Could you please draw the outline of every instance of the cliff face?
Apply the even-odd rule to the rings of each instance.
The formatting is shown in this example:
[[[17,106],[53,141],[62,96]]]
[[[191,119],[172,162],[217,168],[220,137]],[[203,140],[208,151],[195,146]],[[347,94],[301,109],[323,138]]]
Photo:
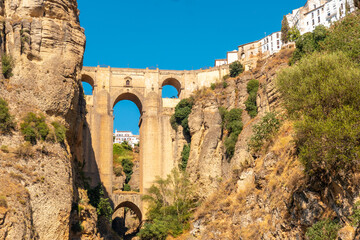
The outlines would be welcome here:
[[[357,175],[346,183],[333,180],[327,185],[322,185],[305,176],[303,168],[297,157],[293,136],[293,122],[284,119],[277,135],[256,155],[250,153],[248,149],[248,142],[253,133],[252,127],[261,120],[265,113],[271,111],[282,112],[280,96],[276,89],[274,80],[277,72],[282,68],[287,67],[288,57],[292,54],[292,49],[285,49],[275,56],[258,63],[258,67],[251,73],[244,73],[238,78],[228,80],[228,87],[217,86],[214,90],[204,89],[197,93],[195,103],[189,118],[189,124],[191,131],[191,150],[186,171],[189,173],[191,179],[199,188],[198,193],[205,199],[195,215],[190,233],[184,235],[179,239],[305,239],[305,230],[320,219],[337,217],[347,224],[346,216],[351,214],[353,204],[359,193]],[[259,79],[260,85],[257,96],[258,116],[252,120],[244,109],[242,116],[244,127],[238,138],[233,159],[226,159],[225,155],[224,138],[225,132],[221,126],[221,118],[218,108],[222,106],[228,109],[237,108],[245,109],[244,103],[247,98],[246,85],[250,79]],[[340,239],[354,239],[355,229],[346,224],[339,232]]]
[[[6,203],[2,207],[0,213],[0,239],[6,239],[68,239],[70,234],[70,218],[72,203],[77,197],[77,191],[74,187],[73,159],[81,160],[81,132],[84,113],[84,102],[81,92],[80,72],[85,45],[84,31],[79,24],[77,4],[75,0],[2,0],[0,4],[0,13],[1,17],[0,32],[1,54],[12,57],[13,66],[12,75],[9,79],[0,79],[0,96],[8,102],[10,111],[17,123],[17,127],[11,135],[0,136],[0,145],[6,147],[7,151],[0,151],[1,177],[0,194]],[[19,131],[19,124],[28,112],[43,114],[46,118],[46,122],[50,125],[51,121],[57,121],[68,127],[66,144],[40,142],[33,146],[26,144],[23,137]]]

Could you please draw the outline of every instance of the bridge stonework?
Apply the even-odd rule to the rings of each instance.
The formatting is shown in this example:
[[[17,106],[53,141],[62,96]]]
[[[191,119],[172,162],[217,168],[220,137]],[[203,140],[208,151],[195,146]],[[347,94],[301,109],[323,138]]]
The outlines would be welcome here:
[[[194,91],[204,87],[208,87],[213,83],[220,81],[229,71],[228,66],[222,66],[203,70],[182,71],[151,69],[131,69],[91,67],[84,67],[82,71],[82,81],[90,84],[93,88],[93,96],[86,96],[87,110],[87,122],[90,132],[84,133],[85,145],[85,160],[84,172],[93,180],[92,185],[97,184],[94,179],[98,176],[109,194],[113,196],[113,128],[113,108],[120,100],[131,100],[138,106],[141,115],[139,123],[140,131],[140,194],[144,193],[152,184],[156,176],[166,177],[175,165],[176,161],[174,151],[176,151],[171,135],[170,117],[174,112],[174,108],[180,100],[189,97]],[[166,85],[173,85],[178,91],[179,99],[162,99],[162,88]]]

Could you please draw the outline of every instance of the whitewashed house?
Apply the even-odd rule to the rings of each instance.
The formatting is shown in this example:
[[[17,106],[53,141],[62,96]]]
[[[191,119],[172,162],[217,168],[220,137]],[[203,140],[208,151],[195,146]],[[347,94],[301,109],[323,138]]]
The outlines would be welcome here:
[[[137,135],[133,135],[131,131],[119,131],[115,130],[115,133],[113,135],[114,140],[113,143],[121,143],[125,141],[129,143],[133,148],[134,146],[134,145],[139,143],[139,136]]]

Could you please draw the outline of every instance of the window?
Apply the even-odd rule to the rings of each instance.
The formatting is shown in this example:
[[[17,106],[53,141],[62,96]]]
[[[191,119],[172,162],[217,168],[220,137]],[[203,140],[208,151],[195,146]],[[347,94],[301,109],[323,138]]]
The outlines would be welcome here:
[[[279,33],[276,34],[277,38],[279,38]]]
[[[318,23],[320,23],[320,15],[318,18]]]
[[[312,23],[312,25],[315,25],[315,22],[313,18]]]
[[[279,45],[279,40],[277,40],[277,45]]]
[[[314,12],[312,12],[312,18],[314,18]]]
[[[307,25],[309,25],[309,22],[307,22]]]
[[[130,86],[130,80],[126,80],[126,86]]]
[[[320,10],[317,10],[317,14],[320,15]]]

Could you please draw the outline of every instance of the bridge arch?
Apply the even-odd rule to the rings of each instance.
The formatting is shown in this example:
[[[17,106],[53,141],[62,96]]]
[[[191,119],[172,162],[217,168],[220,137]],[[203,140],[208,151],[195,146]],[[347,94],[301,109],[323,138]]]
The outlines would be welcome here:
[[[121,203],[114,209],[114,214],[118,209],[122,208],[126,208],[124,207],[131,209],[135,214],[139,220],[140,224],[141,224],[143,216],[141,211],[139,207],[134,203],[130,201],[125,201]]]
[[[94,87],[95,83],[94,79],[90,76],[86,74],[82,74],[81,81],[84,82],[85,82],[91,85],[92,87],[93,89]]]
[[[163,87],[168,85],[172,86],[176,89],[178,93],[178,97],[180,98],[181,91],[182,85],[181,87],[181,83],[178,79],[171,77],[169,77],[162,81],[161,88],[163,88]]]
[[[134,90],[128,91],[123,91],[125,90],[116,92],[115,93],[113,96],[112,103],[112,108],[120,101],[125,100],[129,100],[136,104],[140,112],[140,115],[142,115],[143,111],[143,102],[144,102],[143,98],[141,94]]]

